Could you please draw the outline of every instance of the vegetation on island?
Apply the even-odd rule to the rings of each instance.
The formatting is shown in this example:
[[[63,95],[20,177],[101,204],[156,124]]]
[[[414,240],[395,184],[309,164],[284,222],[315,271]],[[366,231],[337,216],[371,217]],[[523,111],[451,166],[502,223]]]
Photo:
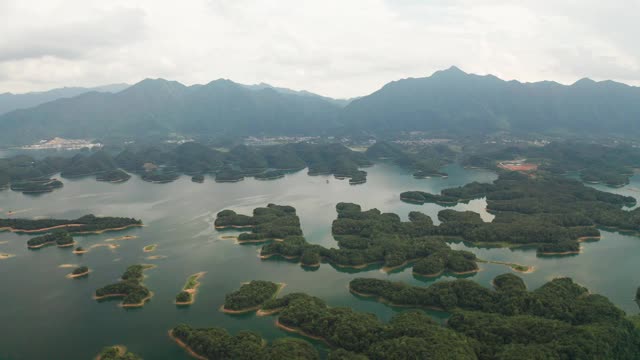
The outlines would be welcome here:
[[[514,145],[506,146],[482,146],[467,150],[465,156],[462,160],[464,165],[491,168],[495,168],[495,164],[499,161],[509,159],[526,159],[541,164],[538,169],[559,175],[577,173],[582,181],[589,183],[602,183],[615,188],[629,183],[629,178],[634,174],[634,169],[640,167],[640,149],[633,145],[623,144],[604,144],[589,142],[567,141],[555,141],[543,146]]]
[[[96,217],[95,215],[89,214],[73,220],[53,219],[22,219],[18,218],[0,219],[0,230],[9,230],[15,232],[22,232],[31,233],[44,232],[56,228],[62,228],[70,233],[77,233],[98,232],[110,230],[117,230],[133,226],[142,226],[141,220],[131,218],[119,217]]]
[[[128,352],[124,346],[115,345],[117,346],[113,346],[105,347],[96,358],[96,360],[142,360],[142,358],[134,353]]]
[[[99,181],[105,182],[118,183],[125,182],[131,178],[131,175],[120,169],[112,169],[114,170],[109,170],[99,174],[96,176],[96,180]]]
[[[593,294],[567,277],[555,279],[532,291],[528,291],[521,278],[512,274],[503,274],[493,279],[494,291],[469,280],[460,280],[438,282],[428,287],[419,287],[377,279],[353,279],[349,288],[358,295],[371,296],[392,304],[410,307],[436,308],[449,312],[451,316],[443,327],[423,312],[407,311],[397,314],[387,323],[381,322],[375,315],[341,307],[330,307],[321,299],[302,293],[294,293],[266,301],[261,308],[262,314],[277,314],[277,327],[309,338],[324,341],[332,348],[330,359],[498,359],[515,359],[531,353],[533,358],[566,359],[634,359],[640,344],[640,329],[604,296]],[[217,334],[208,341],[201,338],[184,342],[196,353],[208,357],[205,348],[216,348],[229,343]],[[186,340],[194,335],[193,330],[184,324],[187,334],[181,337]]]
[[[442,177],[448,176],[445,172],[440,171],[440,168],[455,161],[457,154],[445,144],[438,144],[431,146],[424,146],[413,149],[407,149],[397,144],[386,141],[378,141],[366,150],[366,154],[370,159],[383,160],[391,160],[396,164],[412,171],[415,178]]]
[[[176,295],[176,299],[175,301],[177,305],[188,305],[192,304],[195,300],[195,296],[197,292],[197,288],[199,287],[200,283],[198,280],[206,273],[203,272],[190,275],[185,284],[180,292]]]
[[[404,192],[400,196],[402,200],[416,203],[433,202],[463,202],[474,198],[487,197],[487,211],[496,215],[492,223],[483,223],[477,215],[463,217],[451,210],[443,210],[438,215],[445,223],[440,226],[443,235],[459,236],[468,242],[513,245],[536,245],[540,254],[558,254],[575,253],[579,251],[579,241],[585,238],[598,238],[600,233],[596,226],[636,231],[640,230],[640,210],[636,209],[629,211],[622,208],[636,204],[634,198],[596,190],[577,181],[545,173],[537,173],[534,177],[515,172],[504,172],[491,184],[471,183],[461,187],[445,189],[438,195],[430,194],[417,191]]]
[[[76,268],[75,268],[70,275],[71,275],[72,278],[75,278],[88,275],[89,271],[89,268],[86,266],[80,266]]]
[[[11,190],[24,193],[25,194],[33,194],[51,192],[56,189],[63,187],[63,183],[56,179],[43,178],[41,179],[36,179],[24,180],[11,183]]]
[[[151,298],[152,294],[144,285],[142,282],[144,278],[143,271],[152,267],[151,265],[133,265],[128,267],[121,277],[121,281],[103,287],[96,290],[95,297],[98,300],[106,298],[115,297],[122,298],[122,307],[143,307],[147,300]]]
[[[265,242],[260,253],[262,258],[277,256],[299,261],[304,266],[319,266],[322,260],[340,267],[362,268],[370,264],[382,264],[387,271],[416,262],[418,269],[425,275],[438,275],[443,272],[464,273],[478,271],[475,255],[465,251],[454,251],[445,243],[450,239],[441,235],[447,232],[434,225],[430,217],[418,212],[411,212],[409,222],[402,222],[397,214],[383,213],[376,209],[362,211],[359,205],[348,203],[339,203],[336,207],[338,218],[332,223],[332,233],[338,243],[338,248],[328,248],[308,243],[303,236],[299,220],[293,207],[270,204],[265,208],[255,208],[252,216],[238,214],[231,210],[224,210],[218,213],[215,224],[217,228],[236,227],[250,227],[253,232],[238,235],[238,242]],[[462,212],[462,216],[473,217]]]
[[[256,310],[266,301],[275,297],[282,286],[282,284],[278,284],[268,281],[258,280],[254,280],[250,282],[242,284],[239,289],[226,295],[223,307],[223,311],[242,312]]]
[[[32,238],[27,241],[28,248],[33,249],[39,248],[50,245],[56,245],[59,247],[66,247],[74,245],[74,240],[72,236],[66,231],[55,231],[55,232],[48,234]]]
[[[48,157],[40,159],[22,155],[0,160],[0,189],[10,186],[16,191],[35,192],[50,191],[63,185],[58,180],[50,179],[51,175],[60,172],[65,177],[95,176],[97,181],[122,182],[130,178],[128,172],[140,175],[143,180],[155,183],[164,183],[174,181],[182,174],[190,175],[195,182],[204,180],[204,174],[215,174],[216,182],[237,182],[248,176],[254,176],[259,179],[274,179],[284,176],[284,171],[296,171],[308,167],[309,175],[332,174],[339,178],[349,178],[352,184],[366,182],[366,173],[358,168],[372,164],[364,154],[352,150],[339,143],[323,143],[319,144],[301,143],[254,147],[243,145],[234,146],[227,152],[218,151],[206,145],[194,142],[188,142],[178,145],[165,144],[159,145],[132,145],[118,152],[111,150],[83,151],[71,157]]]
[[[193,328],[185,324],[180,324],[171,330],[170,335],[178,344],[197,357],[205,359],[224,359],[247,360],[259,359],[270,360],[289,359],[316,360],[320,359],[318,352],[311,344],[304,340],[293,338],[280,338],[268,344],[259,334],[251,331],[242,331],[232,336],[228,331],[222,328]]]
[[[151,244],[143,247],[143,251],[146,252],[151,252],[155,251],[158,245],[156,244]]]

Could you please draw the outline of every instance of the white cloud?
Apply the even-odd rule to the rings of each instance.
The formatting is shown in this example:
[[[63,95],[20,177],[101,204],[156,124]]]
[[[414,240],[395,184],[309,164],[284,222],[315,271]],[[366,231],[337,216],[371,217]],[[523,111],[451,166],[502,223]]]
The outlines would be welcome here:
[[[469,72],[492,73],[504,78],[531,81],[549,79],[568,83],[585,76],[640,84],[640,49],[634,44],[640,32],[634,15],[640,13],[640,4],[634,1],[624,7],[612,2],[557,0],[498,1],[456,0],[348,0],[192,0],[180,2],[153,0],[5,0],[0,3],[0,91],[18,92],[74,85],[96,85],[115,82],[135,82],[146,77],[164,77],[188,84],[205,83],[218,77],[246,83],[268,82],[275,85],[308,90],[335,97],[359,96],[374,91],[385,83],[399,78],[427,76],[436,70],[456,65]]]

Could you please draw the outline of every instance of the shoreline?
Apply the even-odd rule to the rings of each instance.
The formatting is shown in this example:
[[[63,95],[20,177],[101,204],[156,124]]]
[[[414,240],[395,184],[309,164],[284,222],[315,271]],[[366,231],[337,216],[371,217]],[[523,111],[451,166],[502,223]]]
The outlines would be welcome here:
[[[127,349],[125,346],[121,345],[113,345],[115,346],[111,346],[111,348],[116,348],[119,356],[124,356],[126,353]],[[102,358],[100,354],[93,359],[96,360],[101,360]]]
[[[186,283],[182,290],[190,293],[191,295],[191,299],[190,301],[182,302],[174,301],[175,305],[182,306],[192,305],[195,301],[196,296],[198,292],[197,289],[201,284],[198,280],[206,274],[206,272],[201,272],[194,274],[190,275],[188,279],[193,276],[195,276],[195,279],[196,283],[193,288],[189,289],[185,289],[185,288],[187,284]]]
[[[51,230],[59,229],[64,228],[71,228],[85,226],[85,224],[65,224],[51,227],[35,229],[27,230],[29,229],[23,229],[8,227],[4,227],[0,228],[0,231],[9,231],[15,233],[38,233],[47,232]],[[110,231],[118,231],[127,229],[133,227],[143,227],[143,224],[131,224],[123,227],[115,228],[110,228],[98,230],[87,231],[75,232],[71,232],[74,234],[99,234]]]
[[[197,359],[202,360],[209,360],[209,359],[198,354],[182,341],[173,335],[173,329],[172,329],[168,331],[168,333],[169,337],[188,353],[191,356]]]
[[[228,225],[218,226],[214,225],[214,228],[218,230],[231,229],[251,229],[255,226],[251,225],[246,225],[242,226],[234,225]]]
[[[89,275],[89,274],[91,271],[92,270],[87,270],[86,272],[78,274],[75,274],[71,273],[66,275],[67,278],[73,279],[78,278]]]
[[[288,332],[297,334],[314,340],[321,341],[329,346],[331,346],[331,345],[326,339],[322,337],[309,334],[300,329],[287,326],[283,324],[277,319],[275,322],[276,327],[277,327]]]
[[[154,252],[156,249],[158,245],[156,244],[151,244],[153,245],[148,245],[144,247],[143,248],[143,252],[146,253]]]
[[[75,241],[69,244],[61,244],[63,245],[56,244],[56,240],[44,243],[37,245],[27,245],[28,247],[28,249],[39,249],[48,246],[55,245],[60,248],[63,248],[73,246],[77,244]]]
[[[122,303],[118,306],[125,308],[135,308],[142,307],[154,296],[154,292],[150,292],[149,296],[143,299],[142,299],[140,303],[128,304],[122,304]]]

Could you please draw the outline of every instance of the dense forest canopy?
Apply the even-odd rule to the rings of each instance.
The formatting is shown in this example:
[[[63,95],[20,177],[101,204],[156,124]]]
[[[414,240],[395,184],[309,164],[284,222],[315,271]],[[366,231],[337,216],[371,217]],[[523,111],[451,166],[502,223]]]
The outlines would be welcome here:
[[[461,187],[445,189],[439,194],[431,194],[418,191],[403,192],[400,196],[402,200],[414,203],[435,202],[458,203],[481,197],[486,197],[488,211],[496,215],[491,223],[478,222],[477,218],[471,219],[441,217],[445,222],[458,228],[458,233],[464,240],[476,243],[504,243],[513,245],[536,244],[540,252],[551,253],[574,252],[578,250],[578,241],[584,238],[601,236],[596,226],[636,231],[640,230],[640,209],[626,210],[622,207],[635,205],[636,200],[632,197],[603,192],[584,185],[580,182],[544,172],[538,172],[534,175],[528,175],[515,172],[504,172],[491,184],[470,183]],[[442,211],[438,217],[444,216],[448,212]]]
[[[144,278],[143,271],[150,268],[150,265],[135,265],[129,266],[123,274],[120,281],[100,288],[96,290],[95,295],[97,299],[112,297],[118,297],[122,298],[122,306],[143,306],[146,301],[150,298],[152,294],[146,286],[142,282]]]
[[[5,228],[15,232],[43,232],[48,231],[52,228],[64,228],[65,232],[74,233],[92,232],[115,229],[114,230],[132,226],[138,226],[142,225],[142,221],[137,219],[121,217],[97,217],[92,214],[88,214],[76,219],[67,220],[65,219],[28,219],[16,218],[0,219],[0,229]]]

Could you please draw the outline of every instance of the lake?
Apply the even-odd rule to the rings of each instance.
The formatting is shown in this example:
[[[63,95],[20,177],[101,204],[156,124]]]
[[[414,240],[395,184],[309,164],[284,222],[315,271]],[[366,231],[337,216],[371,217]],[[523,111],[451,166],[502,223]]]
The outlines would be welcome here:
[[[452,277],[425,280],[413,277],[410,268],[387,275],[375,267],[360,272],[337,270],[326,263],[313,272],[286,261],[257,259],[260,245],[236,245],[233,240],[223,240],[213,226],[216,212],[226,208],[248,214],[256,207],[272,203],[295,206],[307,241],[327,246],[337,246],[331,235],[331,223],[336,216],[335,205],[341,201],[358,203],[365,209],[375,207],[384,212],[396,212],[406,221],[409,211],[418,210],[430,215],[437,224],[437,212],[443,208],[434,204],[416,205],[400,202],[399,195],[402,191],[415,190],[438,192],[444,188],[463,185],[471,181],[490,182],[497,177],[490,171],[447,166],[448,178],[414,179],[409,172],[390,164],[381,163],[369,168],[367,184],[353,186],[328,176],[308,176],[304,170],[274,181],[260,181],[249,178],[239,183],[221,184],[208,177],[203,184],[193,183],[186,175],[169,184],[150,184],[135,177],[123,184],[100,183],[92,179],[63,179],[65,187],[48,194],[32,196],[6,190],[0,192],[0,206],[3,218],[8,210],[16,212],[15,217],[32,217],[74,218],[90,213],[100,216],[128,216],[142,219],[146,227],[119,232],[74,237],[80,246],[87,248],[115,237],[134,235],[139,238],[117,242],[120,248],[98,247],[79,257],[69,250],[51,247],[30,252],[25,245],[30,236],[0,232],[0,252],[14,254],[13,258],[0,261],[2,296],[0,300],[0,323],[2,327],[0,342],[0,359],[90,359],[104,346],[122,344],[147,359],[190,359],[188,355],[168,338],[167,330],[182,322],[198,327],[221,326],[233,333],[243,329],[253,329],[269,340],[290,335],[274,326],[275,317],[257,317],[252,314],[237,316],[226,315],[218,310],[226,294],[238,288],[242,282],[258,279],[287,283],[283,293],[304,292],[323,298],[332,306],[348,306],[374,313],[385,321],[400,310],[352,295],[347,288],[349,281],[356,277],[386,278],[426,286]],[[521,275],[531,290],[556,276],[569,276],[592,291],[605,295],[629,314],[639,310],[633,299],[637,285],[637,260],[640,255],[640,238],[604,231],[601,241],[584,243],[584,253],[569,257],[537,257],[535,250],[469,248],[463,244],[452,244],[453,248],[474,251],[481,259],[508,261],[537,267],[535,272]],[[146,271],[145,285],[156,294],[142,309],[122,309],[117,301],[97,302],[91,298],[97,288],[115,282],[128,266],[137,263],[153,263],[157,268]],[[179,308],[172,304],[188,275],[205,270],[195,304],[187,308]],[[481,271],[467,278],[489,287],[493,276],[512,271],[504,265],[480,264]],[[472,210],[480,213],[486,222],[494,217],[485,211],[486,202],[482,199],[451,207],[457,210]],[[87,265],[92,271],[88,278],[76,280],[64,278],[73,269],[59,268],[63,264]],[[156,252],[144,253],[143,246],[158,243]],[[446,319],[446,313],[430,312],[437,319]],[[628,187],[637,188],[639,181],[635,176]],[[164,258],[147,259],[151,254]]]

